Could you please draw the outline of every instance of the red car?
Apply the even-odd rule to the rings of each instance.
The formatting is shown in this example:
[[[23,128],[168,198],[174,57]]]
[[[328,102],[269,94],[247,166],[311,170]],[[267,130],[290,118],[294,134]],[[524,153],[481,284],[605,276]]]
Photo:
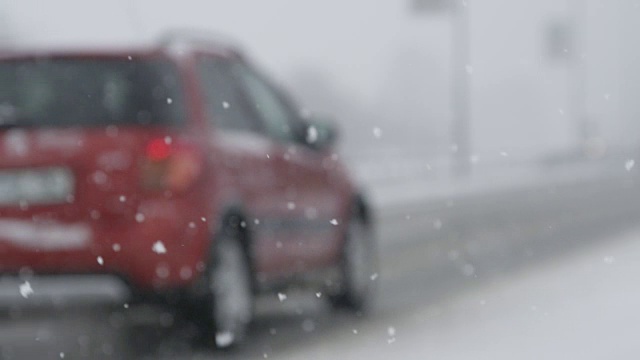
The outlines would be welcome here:
[[[0,274],[106,273],[122,277],[139,299],[163,298],[191,314],[210,339],[217,338],[220,346],[239,342],[251,319],[254,294],[264,291],[280,291],[287,286],[305,284],[321,289],[334,305],[360,310],[367,306],[377,274],[370,210],[332,147],[335,135],[332,127],[300,114],[292,99],[249,64],[235,48],[218,42],[174,35],[155,47],[121,51],[62,51],[52,52],[23,51],[0,55]]]

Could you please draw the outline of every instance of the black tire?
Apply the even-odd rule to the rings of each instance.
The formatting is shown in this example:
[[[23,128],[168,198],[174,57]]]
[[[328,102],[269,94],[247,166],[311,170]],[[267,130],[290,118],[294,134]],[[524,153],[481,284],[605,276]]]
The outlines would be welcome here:
[[[203,278],[202,293],[196,296],[192,303],[192,316],[198,326],[200,334],[199,342],[205,345],[211,345],[221,349],[235,347],[245,339],[249,325],[253,319],[254,301],[252,287],[252,274],[249,259],[237,233],[232,231],[223,231],[221,235],[216,237],[207,270]]]
[[[370,309],[374,299],[379,275],[377,248],[374,234],[370,225],[357,215],[349,223],[342,251],[340,266],[340,282],[337,292],[328,296],[329,300],[334,308],[350,310],[356,312],[364,312]]]

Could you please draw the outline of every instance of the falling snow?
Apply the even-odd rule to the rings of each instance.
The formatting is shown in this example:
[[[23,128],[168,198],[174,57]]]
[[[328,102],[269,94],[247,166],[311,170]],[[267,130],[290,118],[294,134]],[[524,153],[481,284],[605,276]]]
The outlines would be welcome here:
[[[473,276],[475,273],[475,268],[473,265],[469,264],[465,264],[462,269],[463,274],[466,276]]]
[[[387,332],[388,336],[392,337],[396,335],[396,331],[395,327],[391,326],[387,328]]]
[[[395,327],[391,326],[387,328],[387,334],[388,336],[387,343],[390,344],[394,343],[396,340],[395,335],[396,337],[396,331]]]
[[[315,127],[311,126],[309,128],[308,126],[306,138],[307,143],[312,144],[316,143],[318,139],[318,131]]]
[[[635,165],[635,161],[633,160],[627,160],[625,163],[625,168],[627,171],[631,171],[634,167]]]
[[[162,241],[158,241],[153,244],[152,249],[156,254],[166,254],[167,251],[165,246]]]
[[[229,332],[218,332],[220,333],[216,333],[215,339],[216,343],[217,346],[223,348],[227,347],[232,344],[234,340],[234,336],[233,333]]]
[[[24,282],[24,283],[19,286],[19,291],[21,296],[25,299],[34,294],[34,290],[32,289],[31,284],[27,281]]]

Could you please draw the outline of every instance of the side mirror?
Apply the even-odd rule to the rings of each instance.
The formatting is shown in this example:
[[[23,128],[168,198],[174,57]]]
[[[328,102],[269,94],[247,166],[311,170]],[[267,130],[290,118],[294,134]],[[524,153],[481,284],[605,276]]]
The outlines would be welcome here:
[[[334,146],[338,138],[338,130],[334,123],[326,120],[316,118],[306,119],[301,136],[303,143],[312,148],[320,151],[328,149]]]

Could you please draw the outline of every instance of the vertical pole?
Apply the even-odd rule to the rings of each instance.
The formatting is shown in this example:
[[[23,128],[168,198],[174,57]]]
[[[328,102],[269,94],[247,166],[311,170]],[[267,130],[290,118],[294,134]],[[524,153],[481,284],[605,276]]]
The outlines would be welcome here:
[[[587,45],[587,15],[588,7],[587,0],[569,0],[569,9],[571,21],[571,34],[573,45],[571,57],[572,67],[568,71],[569,91],[568,95],[573,117],[575,124],[576,138],[578,149],[584,149],[589,138],[593,136],[588,113],[588,95],[587,88],[588,74],[586,53]]]
[[[470,38],[468,0],[454,0],[452,16],[452,94],[452,113],[451,136],[455,150],[453,155],[452,168],[453,176],[461,178],[468,177],[471,171],[470,158],[471,154],[470,123],[470,76],[468,66],[470,66]]]

